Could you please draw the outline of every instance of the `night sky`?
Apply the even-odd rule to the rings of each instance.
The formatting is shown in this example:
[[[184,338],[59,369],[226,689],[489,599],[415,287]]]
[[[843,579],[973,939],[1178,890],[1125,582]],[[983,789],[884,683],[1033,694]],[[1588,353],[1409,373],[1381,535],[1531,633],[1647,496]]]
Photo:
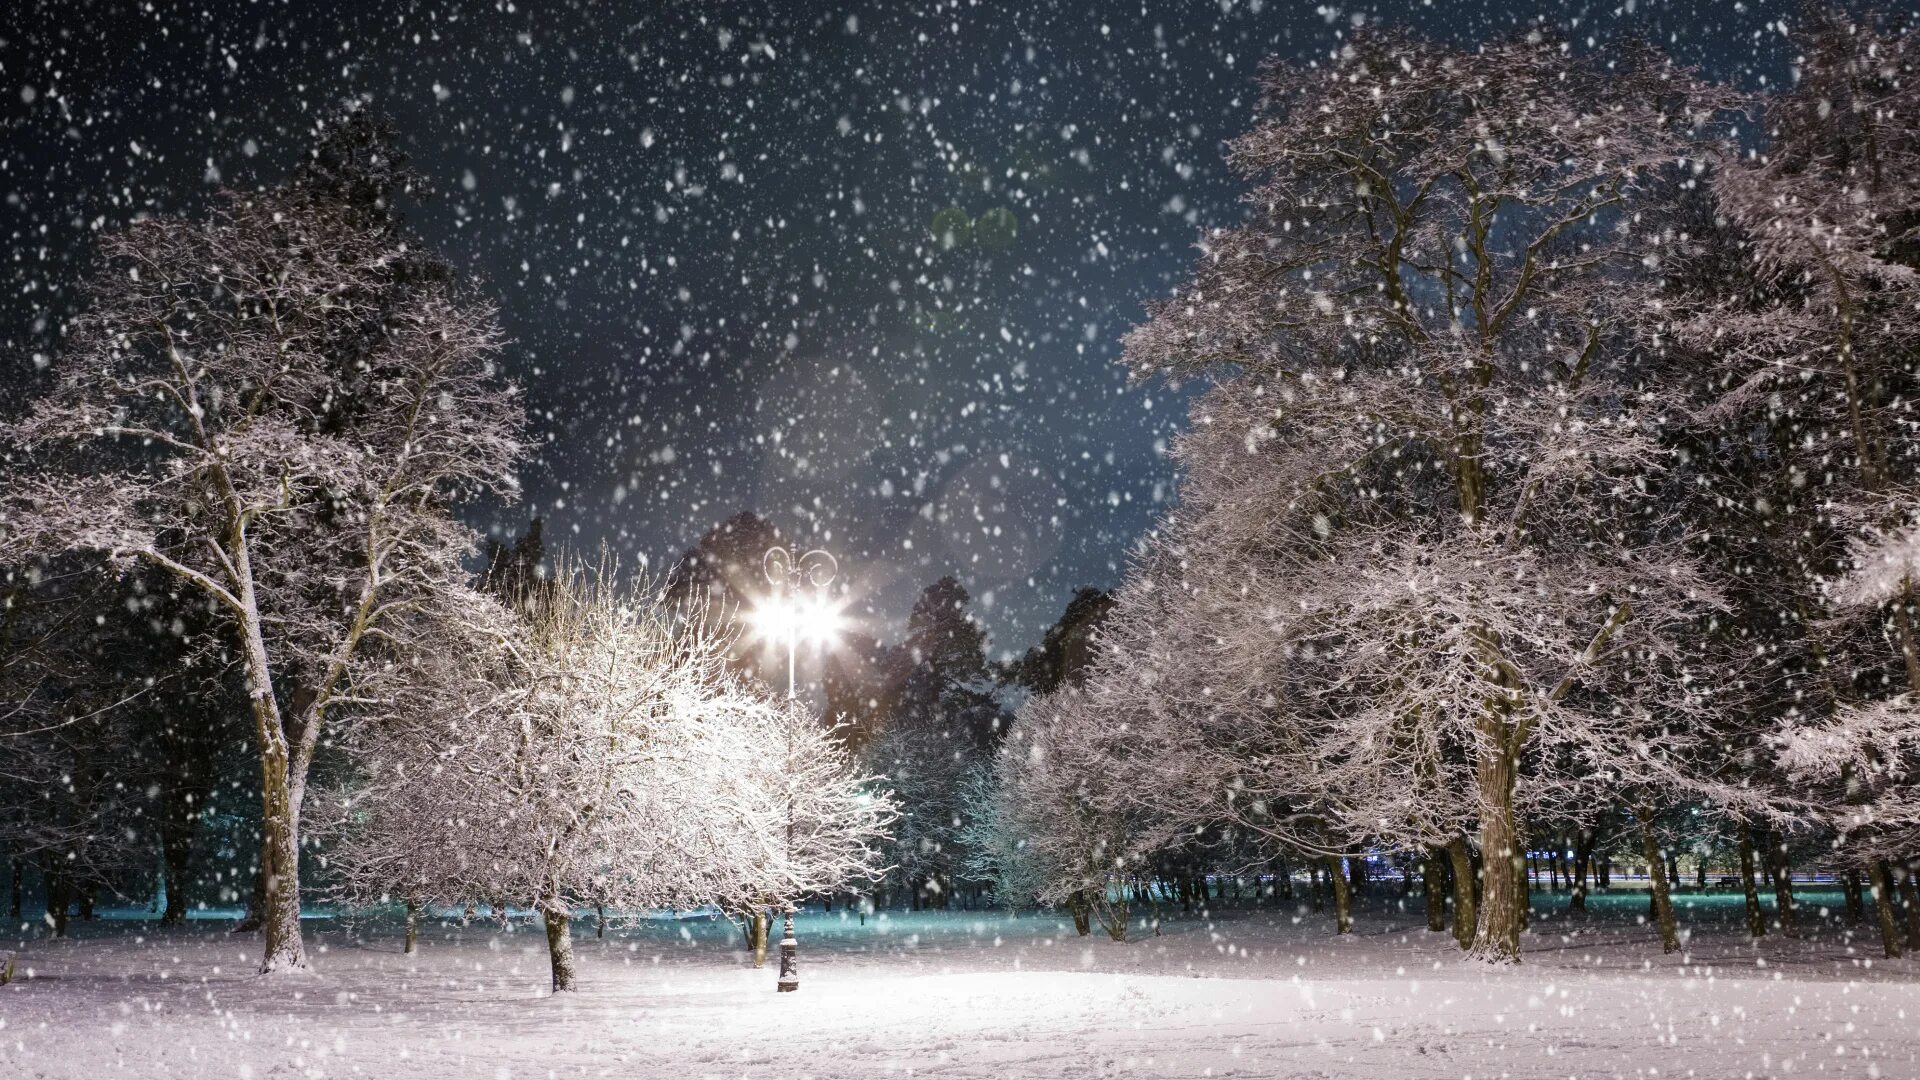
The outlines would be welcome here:
[[[1325,58],[1357,22],[1381,20],[1467,41],[1510,32],[1541,17],[1577,45],[1635,33],[1748,88],[1785,77],[1788,58],[1773,20],[1799,10],[1794,2],[1316,4],[1312,2],[815,4],[181,2],[126,4],[9,0],[0,14],[0,225],[10,241],[0,279],[0,392],[12,407],[45,374],[95,233],[141,214],[197,214],[215,190],[278,183],[308,146],[312,121],[357,94],[391,116],[438,193],[407,211],[411,226],[500,303],[512,375],[528,387],[539,449],[524,471],[526,502],[475,524],[515,531],[535,512],[574,547],[603,541],[661,568],[717,521],[749,508],[838,555],[870,632],[894,636],[920,587],[951,572],[971,590],[998,652],[1023,650],[1081,585],[1116,585],[1129,549],[1174,495],[1165,442],[1185,416],[1182,396],[1160,386],[1129,387],[1114,360],[1122,334],[1183,276],[1203,229],[1235,221],[1239,188],[1222,164],[1223,142],[1251,125],[1261,60]]]

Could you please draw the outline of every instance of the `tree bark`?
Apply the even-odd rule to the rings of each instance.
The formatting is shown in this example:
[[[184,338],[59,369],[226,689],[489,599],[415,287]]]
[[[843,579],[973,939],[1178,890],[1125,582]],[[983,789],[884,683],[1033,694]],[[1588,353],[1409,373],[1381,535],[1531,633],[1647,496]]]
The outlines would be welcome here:
[[[752,952],[752,968],[761,969],[765,967],[767,952],[770,923],[768,912],[764,907],[756,906],[748,922],[748,934]]]
[[[1492,713],[1484,724],[1485,736],[1477,761],[1476,775],[1481,817],[1482,898],[1473,950],[1475,957],[1494,963],[1517,963],[1520,959],[1519,937],[1522,927],[1523,898],[1520,891],[1519,834],[1513,796],[1516,763],[1506,747],[1506,723],[1498,713]]]
[[[1422,863],[1422,884],[1428,931],[1441,932],[1447,929],[1444,893],[1444,882],[1445,872],[1441,862],[1443,849],[1429,847],[1425,853]]]
[[[544,905],[546,933],[549,946],[552,987],[554,993],[569,992],[575,990],[576,970],[570,927],[570,915],[559,908],[558,899],[550,896]]]
[[[417,952],[418,924],[418,914],[420,906],[417,900],[408,897],[405,908],[405,933],[404,954],[413,955]]]
[[[1336,935],[1350,934],[1352,928],[1350,883],[1347,875],[1342,872],[1341,861],[1338,857],[1329,857],[1326,861],[1326,872],[1333,896],[1335,911]]]
[[[1639,827],[1643,855],[1648,861],[1654,916],[1664,952],[1670,954],[1679,950],[1677,930],[1671,899],[1667,864],[1653,831],[1653,814],[1648,808],[1635,804],[1634,811]]]
[[[1906,934],[1906,945],[1909,950],[1920,950],[1920,889],[1917,889],[1911,865],[1903,862],[1891,865],[1905,910]]]
[[[265,939],[261,974],[302,970],[307,967],[300,924],[298,861],[298,819],[287,774],[284,754],[269,751],[262,754],[263,809],[265,816],[262,852],[264,884],[261,924]]]
[[[1886,860],[1880,860],[1872,868],[1872,887],[1884,953],[1887,958],[1899,958],[1902,953],[1893,907],[1893,883],[1891,870]]]
[[[184,822],[171,820],[163,827],[163,867],[166,904],[161,921],[163,925],[179,925],[185,921],[187,912],[187,880],[190,869],[190,860],[193,835],[193,821],[191,817]]]
[[[1530,927],[1532,879],[1529,870],[1524,841],[1517,841],[1521,852],[1515,859],[1515,885],[1519,898],[1519,924],[1522,931]]]
[[[1776,901],[1776,917],[1782,933],[1788,937],[1797,936],[1797,921],[1791,881],[1791,869],[1786,856],[1784,838],[1770,834],[1767,846],[1767,867],[1774,886]]]
[[[1743,818],[1738,826],[1738,849],[1741,878],[1745,896],[1745,903],[1749,934],[1755,940],[1766,934],[1766,920],[1760,904],[1756,879],[1755,855],[1751,829]]]
[[[1446,847],[1451,867],[1453,910],[1452,929],[1459,947],[1464,950],[1470,950],[1474,943],[1477,919],[1471,855],[1464,837],[1454,836]]]
[[[1077,890],[1068,896],[1068,905],[1078,937],[1088,936],[1091,930],[1090,911],[1091,906],[1084,890]]]
[[[1863,885],[1860,870],[1855,867],[1848,867],[1843,872],[1843,889],[1845,900],[1845,913],[1849,925],[1858,926],[1864,919]]]

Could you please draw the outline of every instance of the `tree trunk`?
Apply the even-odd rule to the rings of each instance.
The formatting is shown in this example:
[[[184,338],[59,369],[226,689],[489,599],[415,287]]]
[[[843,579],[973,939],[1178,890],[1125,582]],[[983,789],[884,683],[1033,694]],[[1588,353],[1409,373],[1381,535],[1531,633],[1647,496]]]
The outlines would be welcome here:
[[[1312,888],[1312,910],[1317,913],[1324,911],[1324,901],[1322,880],[1323,876],[1320,861],[1309,861],[1309,871]]]
[[[766,960],[770,922],[767,909],[757,906],[751,915],[748,932],[752,953],[752,967],[756,969],[764,969]]]
[[[1757,888],[1754,845],[1750,828],[1746,820],[1741,820],[1738,829],[1738,852],[1741,878],[1745,896],[1745,903],[1749,934],[1753,938],[1758,939],[1766,934],[1766,921],[1761,907]]]
[[[570,915],[561,909],[557,897],[550,896],[543,904],[550,957],[552,989],[555,993],[570,992],[575,989],[576,969],[570,929]]]
[[[1505,746],[1505,722],[1499,715],[1487,719],[1487,739],[1478,755],[1476,775],[1481,817],[1482,898],[1473,950],[1475,957],[1494,963],[1517,963],[1520,959],[1519,937],[1522,927],[1524,899],[1520,887],[1522,870],[1518,823],[1513,801],[1516,762]]]
[[[1443,849],[1429,847],[1422,858],[1422,884],[1428,931],[1441,932],[1447,930],[1444,893],[1444,880],[1445,872],[1441,862]]]
[[[411,897],[406,900],[405,911],[405,930],[404,955],[414,955],[417,951],[418,927],[418,915],[420,906],[417,900]]]
[[[1872,887],[1885,956],[1889,958],[1899,958],[1902,953],[1893,907],[1893,883],[1891,869],[1886,861],[1881,860],[1872,867]]]
[[[1796,910],[1792,892],[1791,869],[1786,855],[1784,838],[1770,835],[1767,847],[1767,865],[1775,889],[1777,921],[1783,934],[1797,937]]]
[[[1638,822],[1643,854],[1648,861],[1654,917],[1665,953],[1671,954],[1680,948],[1671,900],[1667,864],[1654,833],[1652,812],[1644,806],[1635,805],[1634,812]]]
[[[67,934],[71,896],[67,875],[57,867],[43,872],[46,890],[46,907],[54,939],[65,938]]]
[[[1362,898],[1366,896],[1368,883],[1367,868],[1364,857],[1356,854],[1347,858],[1351,896]]]
[[[1610,889],[1611,867],[1611,856],[1603,852],[1597,858],[1597,886],[1603,891]]]
[[[1920,950],[1920,889],[1917,889],[1911,865],[1903,862],[1898,864],[1890,864],[1905,908],[1906,924],[1906,945],[1909,950]]]
[[[1091,930],[1090,913],[1090,903],[1084,890],[1076,890],[1068,896],[1068,905],[1078,936],[1083,937],[1088,936]]]
[[[1452,929],[1459,947],[1465,951],[1473,947],[1477,924],[1476,905],[1473,884],[1472,859],[1464,836],[1454,836],[1446,847],[1451,868],[1453,895],[1453,910]]]
[[[1331,887],[1334,903],[1337,936],[1351,933],[1351,894],[1349,878],[1342,871],[1339,857],[1329,857],[1326,862],[1326,875]]]
[[[1847,867],[1842,876],[1846,917],[1849,925],[1857,926],[1864,920],[1864,907],[1862,878],[1859,869],[1855,867]]]
[[[1515,887],[1520,899],[1519,912],[1520,928],[1523,932],[1530,926],[1532,879],[1529,873],[1528,859],[1524,852],[1524,841],[1518,841],[1522,852],[1515,860]]]
[[[307,948],[300,938],[300,809],[294,805],[294,793],[286,775],[286,743],[278,739],[278,749],[263,749],[259,763],[261,778],[261,811],[266,814],[261,845],[261,867],[265,879],[259,924],[267,939],[259,967],[262,975],[281,970],[306,970]]]
[[[596,939],[604,939],[607,925],[605,903],[596,904]]]
[[[1117,902],[1108,900],[1105,890],[1089,890],[1095,898],[1092,907],[1096,918],[1113,941],[1126,942],[1129,922],[1129,907],[1124,898],[1124,889],[1121,893],[1123,899]]]
[[[18,920],[22,915],[24,861],[14,857],[11,861],[11,890],[9,912],[11,918]]]
[[[1582,829],[1576,834],[1571,874],[1569,911],[1586,912],[1589,875],[1592,868],[1592,833],[1588,830]]]

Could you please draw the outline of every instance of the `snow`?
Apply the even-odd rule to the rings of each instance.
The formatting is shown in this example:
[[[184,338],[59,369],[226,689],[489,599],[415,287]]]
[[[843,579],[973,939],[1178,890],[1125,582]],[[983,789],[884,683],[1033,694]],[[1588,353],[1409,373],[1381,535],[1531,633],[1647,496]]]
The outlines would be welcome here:
[[[1755,949],[1738,930],[1738,896],[1679,898],[1693,933],[1688,952],[1664,958],[1643,926],[1644,892],[1595,897],[1592,917],[1537,914],[1520,967],[1495,968],[1463,959],[1446,934],[1429,934],[1416,905],[1376,899],[1348,938],[1331,937],[1328,916],[1271,906],[1178,917],[1126,944],[1075,936],[1065,915],[991,912],[880,913],[861,926],[851,914],[810,912],[800,917],[801,992],[775,994],[776,967],[749,969],[738,932],[722,920],[658,920],[579,938],[580,992],[549,996],[545,942],[537,926],[427,921],[416,957],[402,955],[398,924],[310,924],[315,975],[256,977],[257,939],[228,937],[222,923],[157,933],[153,924],[109,919],[79,926],[76,940],[22,942],[21,980],[0,990],[0,1072],[10,1077],[573,1077],[1085,1077],[1425,1077],[1920,1075],[1920,989],[1911,960],[1882,961],[1868,936],[1857,949],[1831,917],[1806,941],[1768,937]]]

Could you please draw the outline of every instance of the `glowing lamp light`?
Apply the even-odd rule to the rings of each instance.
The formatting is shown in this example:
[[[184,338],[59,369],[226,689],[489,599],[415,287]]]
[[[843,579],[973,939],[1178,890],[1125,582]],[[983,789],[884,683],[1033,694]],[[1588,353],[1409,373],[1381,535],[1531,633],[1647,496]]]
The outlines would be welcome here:
[[[750,615],[750,622],[756,635],[765,640],[784,643],[806,642],[818,646],[832,646],[846,624],[841,614],[842,604],[815,597],[776,595],[762,602]]]

